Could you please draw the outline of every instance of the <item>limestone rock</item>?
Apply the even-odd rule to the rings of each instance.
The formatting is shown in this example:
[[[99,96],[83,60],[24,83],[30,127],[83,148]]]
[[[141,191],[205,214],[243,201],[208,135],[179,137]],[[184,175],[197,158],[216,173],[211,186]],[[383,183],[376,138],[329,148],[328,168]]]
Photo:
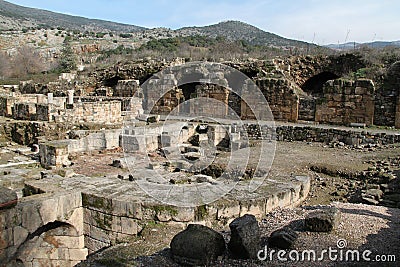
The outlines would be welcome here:
[[[14,207],[17,203],[18,199],[17,195],[14,191],[4,187],[0,187],[0,210],[2,209],[6,209]]]
[[[260,248],[260,232],[258,223],[254,215],[249,215],[247,214],[242,217],[236,219],[229,225],[231,232],[231,238],[228,247],[232,254],[233,258],[248,259],[257,259],[257,253]]]
[[[312,212],[306,216],[305,221],[305,226],[307,230],[315,232],[329,232],[333,230],[338,224],[340,219],[340,211],[335,207],[325,207],[327,208],[320,209]]]
[[[225,250],[225,244],[223,236],[219,233],[205,226],[194,224],[190,224],[187,229],[177,234],[172,240],[170,246],[173,259],[177,262],[184,265],[206,265],[217,259],[217,257],[223,254]]]
[[[293,244],[296,240],[298,236],[296,232],[289,228],[284,228],[277,230],[272,233],[271,234],[268,240],[268,243],[270,247],[272,247],[282,249],[287,249],[291,248]]]

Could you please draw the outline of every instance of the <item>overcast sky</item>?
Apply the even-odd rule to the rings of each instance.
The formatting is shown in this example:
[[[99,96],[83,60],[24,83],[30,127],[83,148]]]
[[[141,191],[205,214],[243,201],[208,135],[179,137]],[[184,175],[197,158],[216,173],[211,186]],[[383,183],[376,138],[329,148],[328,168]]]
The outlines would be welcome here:
[[[388,41],[400,40],[400,1],[396,0],[247,0],[177,0],[173,1],[159,0],[138,1],[134,0],[9,0],[9,2],[25,6],[34,7],[68,14],[113,21],[147,27],[165,27],[175,29],[186,26],[203,26],[227,20],[239,20],[253,25],[262,29],[288,38],[323,44],[350,42],[366,42],[387,40]]]

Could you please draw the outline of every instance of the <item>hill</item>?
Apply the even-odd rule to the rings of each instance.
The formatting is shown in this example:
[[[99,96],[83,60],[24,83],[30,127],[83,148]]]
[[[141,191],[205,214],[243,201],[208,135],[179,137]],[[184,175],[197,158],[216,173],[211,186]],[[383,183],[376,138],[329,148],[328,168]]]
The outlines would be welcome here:
[[[0,0],[0,30],[20,30],[24,28],[35,28],[40,27],[44,28],[59,27],[65,28],[71,30],[93,30],[97,31],[106,30],[120,32],[133,32],[145,30],[146,28],[137,26],[124,24],[101,20],[84,18],[85,17],[74,16],[38,9],[25,7],[13,4],[3,0]]]
[[[179,29],[178,32],[184,35],[204,35],[210,37],[216,37],[220,36],[224,37],[229,40],[233,41],[240,40],[244,40],[248,42],[252,45],[260,45],[282,47],[298,47],[317,46],[309,43],[288,39],[275,34],[264,31],[254,26],[238,21],[225,21],[213,25],[201,27],[187,27]]]
[[[376,42],[362,43],[351,42],[340,44],[330,44],[325,46],[332,49],[341,50],[346,50],[357,49],[363,47],[377,48],[392,47],[400,47],[400,41],[391,41],[393,42],[387,41],[374,41]]]

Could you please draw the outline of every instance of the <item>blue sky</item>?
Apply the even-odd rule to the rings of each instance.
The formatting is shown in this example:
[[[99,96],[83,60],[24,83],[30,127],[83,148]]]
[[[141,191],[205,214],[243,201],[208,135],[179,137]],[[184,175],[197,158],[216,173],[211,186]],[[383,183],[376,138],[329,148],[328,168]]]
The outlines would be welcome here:
[[[25,6],[40,8],[63,13],[91,18],[103,19],[146,27],[165,27],[174,29],[186,26],[200,26],[212,24],[226,20],[239,20],[253,25],[265,30],[288,38],[313,42],[317,44],[342,43],[346,41],[366,42],[388,40],[400,40],[400,1],[396,0],[249,0],[205,0],[201,1],[189,0],[178,0],[174,1],[160,0],[137,1],[131,0],[9,0],[9,2]]]

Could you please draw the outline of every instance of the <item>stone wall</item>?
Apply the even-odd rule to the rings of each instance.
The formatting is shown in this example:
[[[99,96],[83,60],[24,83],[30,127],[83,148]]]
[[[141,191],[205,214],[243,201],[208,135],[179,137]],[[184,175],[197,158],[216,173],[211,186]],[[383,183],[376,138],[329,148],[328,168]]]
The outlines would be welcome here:
[[[373,124],[374,114],[374,85],[372,81],[365,79],[354,81],[338,79],[329,81],[323,86],[323,98],[318,99],[317,102],[315,116],[315,121],[323,123],[342,125],[348,125],[352,123],[363,123],[369,126]]]
[[[260,89],[264,95],[274,116],[274,120],[294,122],[298,121],[299,98],[295,91],[294,87],[289,81],[285,79],[267,78],[262,78],[255,81],[257,85]]]
[[[311,96],[301,96],[299,102],[299,115],[298,119],[300,120],[307,121],[314,121],[315,119],[316,106],[317,100],[315,97]]]
[[[400,95],[400,61],[392,65],[389,69],[383,80],[379,86],[376,91],[375,108],[375,116],[374,121],[376,125],[393,126],[400,129],[400,115],[399,111]]]
[[[226,88],[218,85],[212,84],[202,84],[196,86],[196,92],[198,98],[212,98],[213,100],[208,101],[204,99],[199,101],[195,100],[191,101],[190,109],[190,113],[193,114],[203,116],[208,116],[218,118],[226,118],[229,114],[229,104],[228,106],[229,93],[230,91]]]
[[[369,131],[361,129],[352,128],[340,129],[333,127],[312,126],[300,125],[279,125],[275,126],[264,124],[259,125],[248,123],[243,125],[246,132],[241,135],[247,134],[249,139],[256,140],[267,140],[290,141],[313,142],[319,142],[328,144],[332,142],[342,142],[348,145],[357,146],[370,144],[381,145],[400,143],[400,134],[394,131],[393,132],[375,131]]]
[[[62,110],[56,110],[54,113],[50,112],[50,116],[54,119],[55,122],[66,122],[75,124],[76,123],[102,123],[107,124],[120,123],[122,122],[121,101],[112,101],[106,102],[100,101],[98,102],[78,102]]]
[[[279,207],[292,207],[301,203],[308,194],[310,187],[310,178],[297,176],[289,182],[288,188],[281,188],[270,194],[266,195],[261,194],[255,199],[239,199],[235,198],[231,199],[224,198],[207,205],[196,207],[178,207],[152,202],[142,201],[138,202],[129,195],[118,194],[112,197],[86,192],[82,193],[84,212],[85,243],[90,252],[94,252],[124,240],[135,236],[150,222],[177,224],[183,225],[194,222],[207,225],[218,224],[225,226],[229,224],[232,220],[245,214],[252,214],[259,218]],[[232,196],[236,195],[233,191]]]
[[[139,92],[140,92],[140,89],[139,80],[119,80],[114,90],[113,91],[113,96],[120,97],[132,97]]]

